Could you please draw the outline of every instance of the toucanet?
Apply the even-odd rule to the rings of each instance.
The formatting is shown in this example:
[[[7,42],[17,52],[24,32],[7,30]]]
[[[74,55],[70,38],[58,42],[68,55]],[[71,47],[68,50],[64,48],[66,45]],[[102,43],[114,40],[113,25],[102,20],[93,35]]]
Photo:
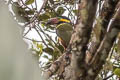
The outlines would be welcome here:
[[[56,29],[56,33],[60,42],[63,46],[64,48],[68,48],[67,47],[70,41],[73,30],[73,27],[71,23],[70,19],[64,16],[62,16],[58,17],[52,18],[48,20],[47,25],[54,25]]]

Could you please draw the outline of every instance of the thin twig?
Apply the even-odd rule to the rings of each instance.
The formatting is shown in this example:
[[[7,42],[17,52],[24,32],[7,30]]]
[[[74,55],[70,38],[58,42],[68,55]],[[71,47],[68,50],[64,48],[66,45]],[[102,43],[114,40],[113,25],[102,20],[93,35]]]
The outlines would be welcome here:
[[[38,42],[43,42],[41,41],[40,41],[28,38],[24,36],[23,37],[23,38],[28,40]]]
[[[31,10],[32,9],[28,7],[23,1],[24,0],[20,0],[25,7]]]
[[[38,28],[44,35],[45,33],[45,37],[50,39],[50,41],[51,41],[56,45],[58,44],[47,34],[42,30],[40,26]],[[52,45],[52,47],[53,47],[57,50],[59,51],[60,55],[62,55],[62,53],[56,46]]]
[[[25,25],[25,26],[35,21],[38,16],[42,10],[43,8],[46,4],[46,2],[49,0],[45,0],[42,6],[37,14],[35,15],[34,16],[31,20],[29,20],[31,21],[26,24]]]
[[[37,32],[42,40],[46,47],[48,47],[48,46],[40,33],[35,26],[34,28]]]
[[[73,16],[72,11],[71,13],[72,9],[71,11],[66,5],[64,7],[68,10],[70,15]]]
[[[35,0],[35,1],[36,11],[38,7],[37,5],[37,1]]]
[[[54,31],[52,31],[44,29],[46,31],[52,33],[57,33]]]
[[[66,66],[64,58],[65,56],[65,52],[63,55],[62,53],[62,57],[61,55],[56,61],[54,61],[46,72],[44,72],[43,76],[44,76],[46,80],[50,78],[53,74],[59,70],[59,68],[64,66],[65,64]]]
[[[114,49],[116,42],[114,42],[113,45],[114,46],[110,49],[112,49],[109,55],[108,59],[111,59],[114,51]]]
[[[107,80],[114,75],[113,72],[112,74],[102,80]]]
[[[29,30],[24,34],[22,35],[25,36],[29,33],[29,32],[31,29],[29,26]]]

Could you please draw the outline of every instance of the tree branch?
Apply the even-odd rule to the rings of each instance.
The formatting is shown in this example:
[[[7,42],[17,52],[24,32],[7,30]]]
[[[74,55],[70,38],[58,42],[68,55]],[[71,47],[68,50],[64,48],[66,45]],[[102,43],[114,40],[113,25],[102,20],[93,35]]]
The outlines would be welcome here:
[[[106,60],[106,58],[107,58],[112,47],[115,40],[116,40],[117,36],[120,31],[120,27],[119,29],[120,23],[119,24],[120,20],[120,19],[117,18],[120,16],[120,5],[119,5],[119,7],[116,6],[116,12],[114,16],[113,17],[114,19],[115,20],[109,23],[110,25],[110,27],[104,38],[101,43],[98,49],[97,50],[97,51],[93,57],[92,61],[90,63],[90,68],[86,71],[88,71],[88,75],[86,76],[86,80],[90,80],[88,79],[91,78],[91,80],[94,80],[98,73],[101,69]],[[120,3],[120,0],[119,3],[118,4],[120,4]]]
[[[35,15],[34,16],[30,21],[31,22],[26,23],[25,26],[26,26],[31,23],[34,22],[42,10],[45,6],[48,0],[44,0],[43,4],[38,13]]]
[[[113,72],[112,74],[102,80],[107,80],[114,75]]]
[[[84,67],[85,69],[85,65],[86,65],[84,61],[85,57],[85,52],[87,48],[87,46],[86,46],[89,41],[92,28],[93,22],[95,17],[97,2],[99,0],[81,0],[81,4],[80,2],[79,7],[80,13],[79,11],[80,19],[78,20],[78,24],[77,24],[74,32],[70,41],[70,45],[71,45],[70,49],[72,54],[71,65],[74,71],[72,74],[74,75],[71,78],[71,80],[78,80],[80,77],[81,76],[86,73],[85,72],[83,69]]]
[[[91,60],[93,56],[97,50],[100,44],[103,39],[105,32],[106,34],[107,27],[104,26],[107,26],[109,23],[110,19],[111,19],[113,14],[115,10],[115,8],[119,0],[114,1],[114,2],[110,0],[106,0],[103,2],[103,6],[99,6],[103,8],[102,9],[98,11],[101,11],[97,14],[99,14],[99,17],[95,20],[96,22],[94,26],[93,32],[94,34],[92,38],[91,45],[88,50],[87,55],[89,56],[86,56],[86,61],[88,64]]]
[[[65,57],[65,54],[64,54],[58,58],[55,62],[53,62],[49,69],[47,69],[44,73],[45,80],[49,79],[52,75],[58,71],[61,71],[59,73],[63,72],[65,70],[61,70],[64,69],[65,65],[66,65],[64,57]]]

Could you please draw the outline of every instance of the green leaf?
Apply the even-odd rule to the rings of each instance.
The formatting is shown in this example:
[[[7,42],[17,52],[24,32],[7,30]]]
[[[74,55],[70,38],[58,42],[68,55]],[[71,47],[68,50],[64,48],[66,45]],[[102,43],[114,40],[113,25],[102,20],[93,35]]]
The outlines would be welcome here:
[[[43,49],[43,45],[41,44],[37,44],[37,48]]]
[[[116,68],[114,71],[114,74],[118,76],[119,78],[120,76],[120,68]]]
[[[29,10],[24,12],[29,15],[33,15],[34,14],[34,10]]]
[[[48,13],[50,16],[51,17],[57,17],[55,12],[48,12]]]
[[[48,43],[49,46],[53,47],[53,44],[52,44],[51,40],[47,39],[45,39]]]
[[[43,51],[51,55],[52,53],[53,55],[53,49],[51,48],[47,48],[43,49]]]
[[[42,56],[47,59],[48,59],[48,56],[46,55]]]
[[[15,14],[16,19],[15,19],[17,22],[24,23],[28,21],[29,19],[29,17],[27,17],[25,12],[25,8],[20,7],[18,3],[19,2],[14,2],[12,6],[12,10]]]
[[[41,25],[44,29],[46,23],[41,21]]]
[[[55,27],[53,27],[50,25],[49,24],[46,28],[46,30],[50,29],[51,30],[55,30]]]
[[[62,7],[59,7],[57,10],[57,14],[62,15],[65,11],[66,10]]]
[[[41,50],[39,50],[40,52],[41,54],[43,50],[43,45],[41,44],[37,44],[37,48]]]
[[[52,56],[53,61],[57,59],[60,55],[59,56],[59,51],[58,50],[54,50],[54,52]]]
[[[46,26],[44,25],[46,24],[41,24],[42,27]]]
[[[78,14],[78,10],[73,10],[73,12],[76,16]]]
[[[43,13],[45,14],[41,14],[38,19],[38,20],[43,21],[44,21],[50,18],[50,15],[47,13]]]
[[[36,54],[39,56],[41,56],[41,52],[36,50]]]
[[[32,41],[35,46],[37,43],[33,38]]]
[[[63,53],[64,49],[62,45],[59,45],[57,46],[59,50]]]
[[[32,4],[34,1],[35,0],[26,0],[25,4],[28,5]]]

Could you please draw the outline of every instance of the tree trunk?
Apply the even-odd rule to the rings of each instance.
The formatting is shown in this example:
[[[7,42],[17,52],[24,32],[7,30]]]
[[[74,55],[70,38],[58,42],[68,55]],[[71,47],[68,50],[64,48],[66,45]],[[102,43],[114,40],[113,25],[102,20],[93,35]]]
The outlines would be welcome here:
[[[102,18],[102,22],[103,24],[100,26],[97,27],[102,27],[103,30],[104,27],[104,31],[101,30],[101,33],[99,33],[103,36],[97,36],[101,38],[100,42],[95,42],[94,47],[96,48],[92,48],[92,54],[91,52],[87,50],[87,44],[89,43],[91,31],[92,31],[92,27],[94,22],[95,15],[97,4],[98,3],[97,0],[81,0],[81,2],[79,6],[80,14],[79,13],[80,19],[78,20],[78,24],[77,24],[74,32],[71,39],[70,44],[71,54],[72,52],[71,64],[65,68],[65,80],[95,80],[95,79],[105,62],[107,57],[118,34],[120,30],[120,22],[119,24],[120,18],[119,19],[116,17],[120,16],[120,9],[119,11],[120,5],[119,6],[120,1],[119,0],[112,1],[108,0],[106,0],[106,2],[109,6],[107,13],[107,15],[101,16]],[[108,18],[106,19],[107,21],[105,25],[105,20],[104,22],[103,18]],[[110,13],[110,12],[114,13],[114,15]],[[86,58],[89,56],[91,58]],[[109,10],[113,10],[114,11],[109,11]],[[107,7],[105,6],[104,6],[102,7]],[[96,23],[99,24],[99,23],[100,22]],[[119,1],[119,3],[117,2]],[[114,21],[113,19],[114,17]],[[109,30],[108,28],[109,26]],[[104,32],[104,36],[103,34]],[[96,47],[97,45],[97,49]],[[87,59],[89,60],[86,60]]]

